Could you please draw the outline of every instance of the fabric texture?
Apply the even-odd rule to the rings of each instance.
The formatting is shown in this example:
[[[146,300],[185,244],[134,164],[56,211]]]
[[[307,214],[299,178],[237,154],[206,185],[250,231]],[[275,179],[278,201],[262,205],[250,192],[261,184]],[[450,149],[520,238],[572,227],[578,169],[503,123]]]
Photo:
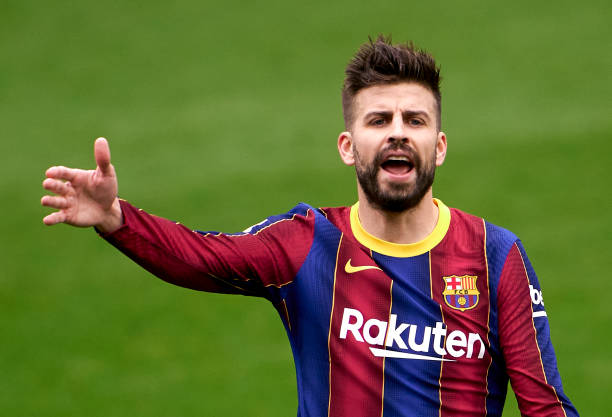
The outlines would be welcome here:
[[[264,297],[275,306],[287,332],[294,355],[298,388],[298,416],[501,416],[509,380],[523,416],[575,416],[579,415],[564,393],[558,371],[540,285],[520,241],[513,233],[437,201],[440,213],[439,225],[447,214],[447,225],[435,228],[435,241],[404,247],[370,240],[355,216],[356,207],[317,208],[301,203],[283,215],[273,216],[239,234],[194,231],[182,225],[149,214],[121,200],[124,226],[104,238],[148,271],[171,283],[196,290]]]

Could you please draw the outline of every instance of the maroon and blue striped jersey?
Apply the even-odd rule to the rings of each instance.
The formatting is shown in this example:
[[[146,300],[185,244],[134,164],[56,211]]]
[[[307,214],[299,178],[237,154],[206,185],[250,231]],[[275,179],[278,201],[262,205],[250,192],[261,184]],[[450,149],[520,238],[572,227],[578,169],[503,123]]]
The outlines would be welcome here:
[[[298,416],[501,416],[509,380],[523,416],[578,416],[577,411],[564,394],[549,333],[548,319],[539,282],[519,240],[513,233],[434,200],[440,210],[436,227],[425,240],[412,244],[396,244],[380,240],[363,229],[358,218],[358,206],[320,209],[301,203],[286,214],[271,217],[239,234],[194,231],[178,223],[156,217],[121,201],[124,223],[120,229],[103,237],[139,264],[167,282],[198,290],[265,297],[275,306],[286,329],[294,356],[298,389]]]

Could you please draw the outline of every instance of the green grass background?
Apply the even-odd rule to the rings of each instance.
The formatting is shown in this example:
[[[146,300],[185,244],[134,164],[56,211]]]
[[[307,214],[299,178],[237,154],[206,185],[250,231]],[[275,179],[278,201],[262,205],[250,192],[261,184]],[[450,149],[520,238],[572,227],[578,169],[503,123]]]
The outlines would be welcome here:
[[[301,200],[322,206],[351,204],[355,199],[354,172],[342,165],[334,147],[341,128],[340,91],[345,63],[367,36],[390,32],[397,41],[411,39],[437,56],[443,72],[443,127],[450,141],[447,161],[438,174],[434,193],[445,202],[509,228],[522,238],[542,284],[565,390],[584,416],[611,416],[612,358],[609,352],[612,311],[609,301],[612,239],[610,154],[612,150],[611,91],[611,7],[608,1],[492,2],[238,1],[60,1],[4,0],[0,5],[0,188],[2,195],[0,294],[0,416],[285,416],[296,414],[295,377],[289,344],[273,308],[263,300],[199,293],[168,285],[140,269],[89,230],[43,226],[41,218],[50,211],[39,206],[44,169],[55,164],[86,168],[93,167],[93,139],[108,136],[122,196],[146,210],[203,230],[239,231],[271,214],[283,212]],[[505,417],[518,415],[513,395],[509,393]]]

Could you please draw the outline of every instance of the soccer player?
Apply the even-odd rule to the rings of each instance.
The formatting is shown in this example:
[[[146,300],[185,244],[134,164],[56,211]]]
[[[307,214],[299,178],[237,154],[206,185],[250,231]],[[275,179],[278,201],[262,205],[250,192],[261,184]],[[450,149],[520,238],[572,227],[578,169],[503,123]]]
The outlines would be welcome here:
[[[339,134],[337,145],[342,161],[356,170],[358,202],[349,207],[317,208],[301,203],[285,214],[273,216],[239,234],[204,233],[149,214],[117,198],[117,182],[106,139],[95,141],[96,170],[86,171],[57,166],[49,168],[42,186],[57,195],[42,197],[42,204],[59,210],[43,218],[46,225],[65,223],[77,226],[94,226],[101,236],[146,269],[170,283],[198,290],[265,297],[275,306],[286,329],[294,355],[298,388],[298,416],[501,416],[510,380],[523,416],[578,416],[563,390],[550,337],[548,320],[538,280],[518,238],[510,232],[445,204],[431,195],[435,169],[445,161],[448,140],[441,130],[439,69],[431,55],[410,45],[392,45],[390,39],[380,38],[362,45],[346,69],[342,98],[345,131]]]

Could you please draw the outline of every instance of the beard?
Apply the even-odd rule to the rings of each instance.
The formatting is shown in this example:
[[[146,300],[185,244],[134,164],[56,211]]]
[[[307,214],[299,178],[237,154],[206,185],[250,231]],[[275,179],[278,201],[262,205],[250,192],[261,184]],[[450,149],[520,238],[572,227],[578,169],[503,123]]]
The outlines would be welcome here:
[[[368,201],[374,208],[391,212],[401,212],[412,208],[419,204],[434,182],[436,153],[434,148],[433,157],[428,161],[423,161],[413,148],[399,142],[395,142],[378,153],[370,164],[365,163],[360,157],[356,147],[354,148],[356,176]],[[413,163],[413,169],[417,175],[414,183],[399,183],[391,182],[383,189],[377,178],[378,173],[389,151],[398,150],[407,154]]]

